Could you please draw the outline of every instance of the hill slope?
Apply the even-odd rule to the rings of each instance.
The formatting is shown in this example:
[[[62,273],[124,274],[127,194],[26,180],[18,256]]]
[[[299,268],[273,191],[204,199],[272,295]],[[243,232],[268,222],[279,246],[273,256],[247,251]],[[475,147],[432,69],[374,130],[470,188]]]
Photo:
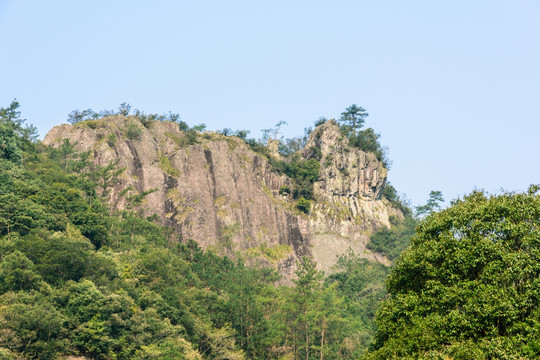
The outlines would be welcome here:
[[[293,181],[274,167],[270,162],[281,161],[277,153],[268,158],[251,150],[242,139],[211,132],[196,134],[181,131],[176,123],[155,121],[144,124],[136,117],[113,116],[102,119],[55,127],[45,136],[44,144],[60,148],[67,138],[80,151],[90,151],[91,159],[101,166],[112,164],[125,169],[110,190],[109,201],[121,210],[129,205],[125,190],[130,188],[139,193],[152,192],[146,196],[141,210],[146,216],[157,215],[164,224],[175,229],[183,241],[193,239],[205,249],[210,248],[221,254],[232,256],[240,254],[249,261],[277,266],[287,279],[293,275],[296,261],[306,255],[314,257],[320,268],[328,271],[339,256],[350,247],[358,254],[371,260],[387,263],[385,258],[366,249],[370,233],[382,226],[389,226],[389,215],[401,217],[400,213],[380,198],[386,182],[386,170],[374,155],[349,146],[348,139],[342,136],[337,125],[332,120],[315,129],[301,154],[303,160],[311,159],[314,147],[318,149],[319,174],[313,186],[315,200],[308,215],[296,210],[292,192],[282,190],[294,188]]]

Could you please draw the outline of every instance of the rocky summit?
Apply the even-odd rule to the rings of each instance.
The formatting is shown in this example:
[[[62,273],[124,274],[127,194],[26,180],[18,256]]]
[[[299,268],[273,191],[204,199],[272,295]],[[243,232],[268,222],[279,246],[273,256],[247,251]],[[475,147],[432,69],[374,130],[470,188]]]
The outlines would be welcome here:
[[[280,157],[277,151],[269,151],[268,157],[252,150],[241,138],[210,132],[193,134],[180,130],[177,123],[153,121],[143,124],[137,117],[117,115],[96,120],[85,121],[74,125],[61,125],[51,129],[42,143],[59,148],[67,139],[80,152],[90,152],[91,160],[102,167],[113,164],[119,169],[124,169],[107,193],[109,203],[120,210],[130,206],[126,193],[147,194],[139,210],[146,216],[157,215],[161,222],[175,230],[180,241],[195,240],[203,249],[212,249],[220,254],[232,257],[240,256],[249,264],[261,264],[278,268],[286,280],[293,276],[297,260],[304,256],[312,256],[322,270],[329,272],[339,256],[350,249],[362,257],[387,264],[388,259],[365,248],[370,234],[377,229],[390,226],[390,215],[401,219],[404,215],[381,196],[387,180],[387,170],[374,154],[351,147],[335,122],[330,120],[314,129],[300,155],[307,160],[315,150],[320,166],[319,175],[313,185],[314,199],[307,214],[297,209],[291,191],[294,181],[271,166],[272,160]]]

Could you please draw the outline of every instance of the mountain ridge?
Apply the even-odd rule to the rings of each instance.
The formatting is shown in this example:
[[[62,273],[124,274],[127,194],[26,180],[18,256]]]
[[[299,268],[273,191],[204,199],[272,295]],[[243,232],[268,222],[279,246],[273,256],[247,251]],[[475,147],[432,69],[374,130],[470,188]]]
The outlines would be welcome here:
[[[374,154],[351,147],[333,119],[315,128],[300,155],[304,159],[310,159],[310,150],[318,148],[319,176],[313,184],[314,198],[308,215],[295,208],[293,194],[282,190],[294,188],[293,180],[274,169],[269,158],[255,152],[240,138],[211,132],[193,134],[180,130],[177,123],[154,121],[143,123],[135,116],[116,115],[96,120],[90,120],[71,125],[61,125],[52,129],[43,140],[44,145],[60,147],[67,138],[79,152],[90,151],[91,160],[102,167],[112,164],[125,169],[108,195],[108,201],[120,210],[128,206],[125,190],[141,193],[148,192],[140,211],[146,216],[157,215],[163,224],[173,228],[180,236],[182,242],[192,238],[203,248],[209,248],[229,257],[242,256],[249,263],[277,267],[286,280],[294,276],[296,261],[304,256],[312,256],[322,270],[330,272],[336,258],[350,248],[361,257],[386,264],[390,263],[383,255],[369,251],[366,247],[370,233],[384,226],[390,228],[390,216],[403,218],[403,214],[382,197],[388,172]]]

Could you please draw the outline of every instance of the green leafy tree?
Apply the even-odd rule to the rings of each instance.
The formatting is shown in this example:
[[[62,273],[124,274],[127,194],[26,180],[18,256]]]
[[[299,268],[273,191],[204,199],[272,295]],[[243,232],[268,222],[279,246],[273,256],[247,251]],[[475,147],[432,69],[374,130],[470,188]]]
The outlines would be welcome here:
[[[339,257],[335,267],[336,271],[326,279],[326,283],[336,287],[335,293],[345,298],[337,308],[343,313],[335,321],[339,331],[335,330],[334,337],[328,343],[332,348],[334,354],[346,359],[358,359],[368,348],[372,341],[375,334],[374,320],[376,311],[380,304],[387,294],[384,284],[384,280],[388,274],[389,268],[380,263],[373,263],[356,255],[350,248],[345,254]]]
[[[419,226],[411,247],[402,254],[388,278],[387,287],[390,296],[377,313],[377,333],[373,351],[367,359],[413,358],[446,358],[481,359],[540,358],[540,313],[538,305],[540,298],[540,198],[533,190],[525,194],[508,193],[496,196],[475,192],[461,200],[454,201],[451,207],[427,217]]]
[[[305,257],[297,263],[298,268],[296,272],[295,288],[290,299],[291,309],[291,323],[290,328],[292,332],[292,336],[295,356],[296,359],[309,359],[311,352],[311,347],[315,344],[314,333],[318,314],[317,301],[322,292],[322,284],[323,274],[317,270],[315,262],[309,258]]]
[[[0,122],[0,159],[5,159],[12,162],[17,164],[21,162],[22,154],[20,147],[18,143],[18,138],[15,132],[11,126],[7,123]]]
[[[14,303],[7,306],[0,306],[0,342],[3,338],[8,343],[0,345],[6,346],[10,350],[25,354],[25,358],[50,360],[55,359],[57,354],[63,352],[65,327],[66,318],[49,302],[42,298],[24,299],[25,296],[14,297]]]
[[[194,131],[199,133],[204,131],[206,128],[206,124],[202,123],[197,125],[196,125],[191,128],[194,130]]]
[[[384,227],[370,235],[370,241],[367,246],[368,249],[383,254],[393,261],[408,247],[414,234],[414,230],[418,223],[416,219],[411,216],[407,216],[403,221],[399,221],[393,220],[394,222],[390,228]]]
[[[433,213],[441,209],[441,205],[444,201],[444,199],[441,191],[430,191],[429,198],[426,204],[416,207],[416,214],[419,218]]]
[[[19,250],[5,256],[0,263],[0,292],[36,289],[41,281],[41,277],[36,273],[34,264],[22,253]]]
[[[118,114],[124,116],[128,116],[131,110],[132,106],[130,104],[123,102],[125,103],[120,104],[119,108],[118,109]]]
[[[19,108],[20,106],[16,98],[7,108],[0,108],[0,159],[4,159],[17,164],[21,163],[22,157],[22,150],[27,148],[37,137],[37,129],[33,126],[23,126],[26,120],[21,118]]]
[[[340,121],[349,128],[355,136],[358,131],[363,125],[365,121],[365,118],[369,115],[364,108],[356,105],[357,104],[353,104],[346,108],[344,112],[341,113]]]
[[[284,126],[288,125],[287,122],[282,120],[275,124],[273,128],[261,130],[262,134],[262,138],[260,141],[264,144],[266,144],[270,139],[275,140],[281,140],[283,139],[283,135],[281,133],[281,128]]]

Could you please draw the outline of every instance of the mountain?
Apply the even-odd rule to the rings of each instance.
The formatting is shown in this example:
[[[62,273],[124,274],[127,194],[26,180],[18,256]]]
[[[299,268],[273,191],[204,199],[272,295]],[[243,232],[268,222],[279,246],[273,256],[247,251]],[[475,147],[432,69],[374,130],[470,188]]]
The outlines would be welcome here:
[[[361,257],[386,264],[390,262],[382,255],[366,249],[370,233],[382,227],[390,227],[390,217],[403,218],[401,211],[393,207],[382,195],[387,179],[387,170],[374,154],[352,147],[335,122],[330,120],[314,129],[304,147],[296,156],[297,163],[307,168],[300,168],[299,172],[310,170],[318,173],[312,179],[312,199],[304,213],[295,192],[301,185],[279,168],[292,160],[283,158],[279,153],[275,142],[270,141],[265,154],[253,151],[243,139],[214,132],[181,131],[177,123],[156,121],[142,122],[135,116],[116,115],[96,120],[90,120],[71,125],[61,125],[52,129],[43,140],[44,144],[59,148],[68,141],[80,152],[89,152],[91,160],[104,167],[112,164],[123,171],[107,190],[108,201],[118,209],[128,208],[133,194],[146,195],[139,211],[145,216],[157,216],[163,224],[175,230],[181,242],[193,239],[204,249],[212,249],[220,254],[234,257],[241,256],[248,263],[277,267],[286,280],[294,275],[297,260],[305,256],[312,256],[321,270],[330,271],[339,256],[350,248]]]

